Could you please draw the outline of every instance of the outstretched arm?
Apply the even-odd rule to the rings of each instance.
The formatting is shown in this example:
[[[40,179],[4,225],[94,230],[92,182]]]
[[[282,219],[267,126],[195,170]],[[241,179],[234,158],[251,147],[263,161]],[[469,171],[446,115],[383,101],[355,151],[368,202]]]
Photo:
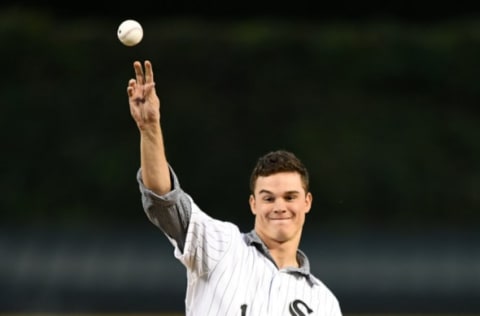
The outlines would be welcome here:
[[[129,79],[127,90],[131,115],[136,123],[140,133],[140,148],[142,177],[145,187],[160,195],[163,195],[170,191],[172,187],[168,164],[166,157],[163,137],[160,120],[160,100],[156,93],[152,64],[147,59],[142,67],[142,63],[136,60],[133,64],[135,75],[135,79]]]

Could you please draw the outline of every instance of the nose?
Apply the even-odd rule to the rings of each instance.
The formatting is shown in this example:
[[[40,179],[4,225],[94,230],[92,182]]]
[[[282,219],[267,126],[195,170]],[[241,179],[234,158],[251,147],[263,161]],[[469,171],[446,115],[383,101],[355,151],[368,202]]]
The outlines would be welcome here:
[[[277,213],[285,213],[286,211],[286,207],[284,201],[280,199],[278,199],[275,201],[274,208],[274,212]]]

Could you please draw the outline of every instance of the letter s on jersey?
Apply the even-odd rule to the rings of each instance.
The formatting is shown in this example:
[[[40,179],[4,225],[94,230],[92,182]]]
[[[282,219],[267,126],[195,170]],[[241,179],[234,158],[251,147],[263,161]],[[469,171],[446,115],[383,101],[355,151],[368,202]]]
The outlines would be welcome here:
[[[308,315],[306,314],[300,309],[299,305],[303,305],[304,309],[306,309],[306,312],[309,314],[313,313],[313,311],[306,303],[302,301],[297,299],[298,300],[294,300],[289,306],[289,311],[291,316],[304,316]]]

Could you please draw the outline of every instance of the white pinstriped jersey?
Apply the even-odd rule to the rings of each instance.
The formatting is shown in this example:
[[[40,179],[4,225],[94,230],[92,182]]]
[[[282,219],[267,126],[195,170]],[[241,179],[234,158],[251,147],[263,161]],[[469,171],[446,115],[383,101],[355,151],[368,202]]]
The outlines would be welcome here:
[[[137,175],[141,190],[144,209],[150,220],[163,231],[175,248],[174,255],[187,268],[187,290],[185,304],[187,316],[224,316],[228,315],[249,316],[301,316],[305,315],[320,316],[342,316],[341,310],[337,299],[327,286],[311,274],[308,260],[304,253],[299,250],[297,256],[300,264],[299,268],[278,269],[264,244],[253,230],[248,233],[241,233],[236,225],[215,219],[206,214],[196,205],[191,197],[182,190],[172,169],[171,168],[173,190],[164,196],[159,196],[148,190],[142,184],[140,170]]]

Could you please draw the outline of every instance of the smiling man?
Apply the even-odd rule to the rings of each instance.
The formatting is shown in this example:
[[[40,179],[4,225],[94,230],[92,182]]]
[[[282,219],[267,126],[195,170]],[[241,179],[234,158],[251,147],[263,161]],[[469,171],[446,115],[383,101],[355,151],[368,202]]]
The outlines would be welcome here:
[[[304,222],[312,204],[312,195],[309,190],[309,176],[306,168],[293,153],[283,150],[272,151],[259,158],[251,174],[249,204],[255,219],[254,229],[246,233],[240,232],[237,225],[211,217],[196,204],[193,198],[181,188],[179,180],[165,154],[164,141],[160,121],[160,101],[156,93],[152,64],[146,60],[143,65],[138,61],[134,61],[135,78],[129,80],[127,91],[131,114],[140,132],[140,147],[141,165],[137,175],[144,209],[151,222],[161,229],[174,248],[174,255],[186,268],[188,282],[185,301],[186,315],[210,316],[241,315],[270,316],[289,315],[296,316],[307,315],[338,316],[342,315],[338,300],[328,287],[311,273],[308,258],[299,248]]]
[[[251,175],[250,186],[251,193],[249,201],[252,212],[255,216],[255,232],[267,247],[278,268],[291,267],[299,267],[297,260],[297,251],[301,238],[302,230],[306,215],[310,211],[312,200],[312,195],[309,191],[309,178],[307,170],[294,154],[283,150],[279,150],[267,154],[259,159]]]

